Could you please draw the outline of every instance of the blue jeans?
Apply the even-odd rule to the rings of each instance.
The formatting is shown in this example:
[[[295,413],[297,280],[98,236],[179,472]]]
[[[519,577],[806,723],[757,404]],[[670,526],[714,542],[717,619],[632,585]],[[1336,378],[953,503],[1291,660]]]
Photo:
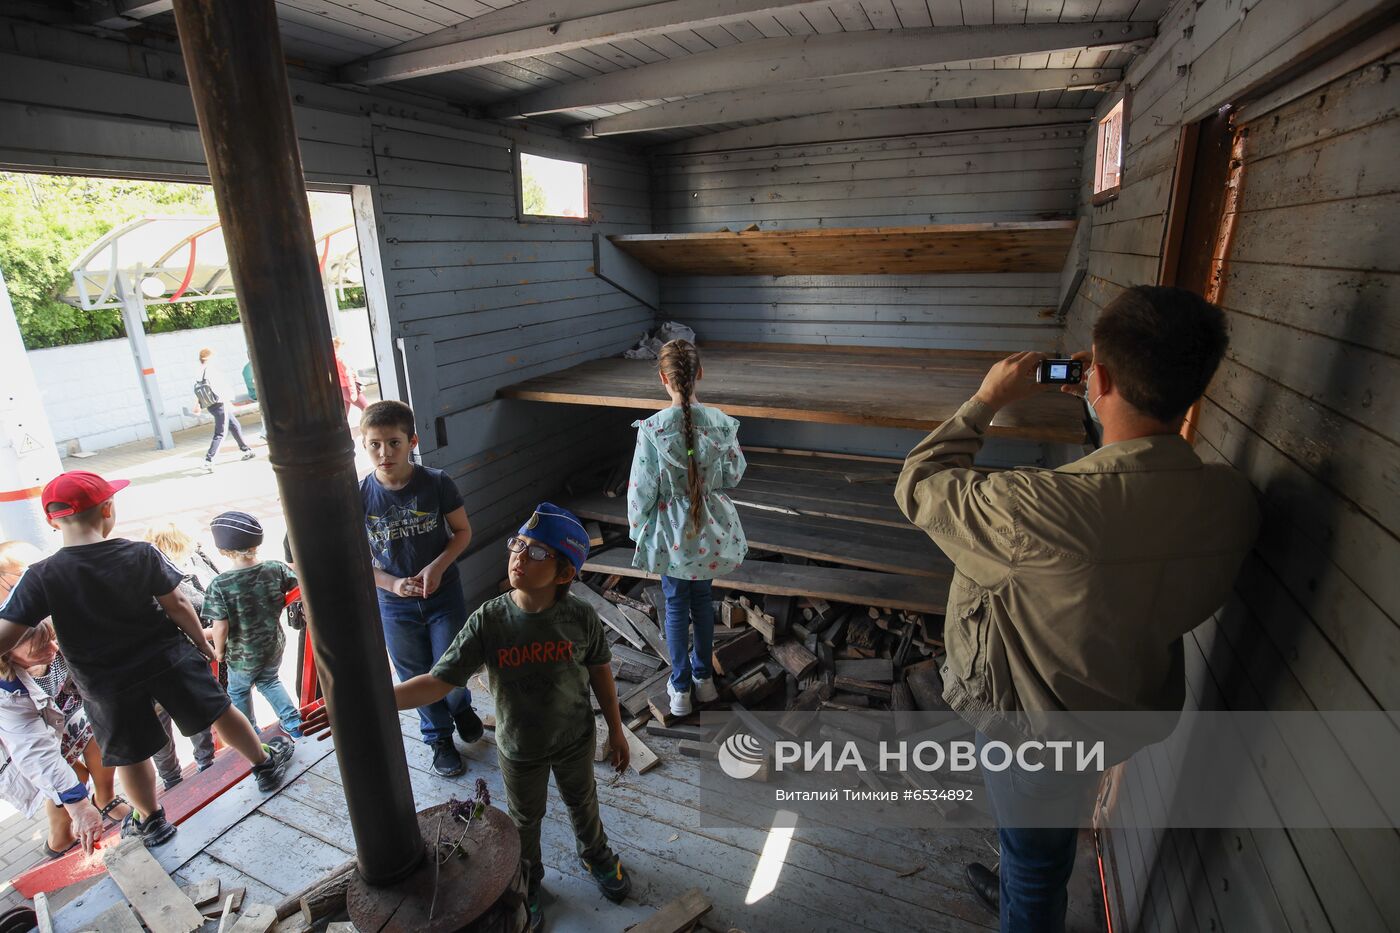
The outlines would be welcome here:
[[[1068,898],[1067,887],[1075,861],[1078,825],[1089,813],[1089,794],[1099,778],[1098,773],[1058,773],[1048,766],[1039,771],[1022,770],[1013,763],[1006,771],[983,771],[985,785],[997,821],[1000,846],[1000,928],[1003,933],[1064,933]],[[1048,811],[1064,817],[1065,828],[1016,827],[1020,814],[1039,813],[1041,822]],[[976,739],[979,756],[988,739],[979,732]]]
[[[250,694],[255,687],[273,707],[285,731],[293,737],[301,737],[301,718],[298,710],[279,678],[279,664],[275,663],[263,667],[243,670],[230,667],[228,673],[228,695],[233,704],[255,725]]]
[[[379,604],[384,635],[392,664],[401,682],[429,672],[463,628],[468,614],[460,586],[455,580],[446,584],[428,599],[396,598],[380,593]],[[456,716],[471,708],[471,694],[466,688],[454,689],[445,699],[417,709],[424,742],[430,744],[452,736]]]
[[[671,667],[670,685],[677,691],[689,691],[693,678],[712,679],[712,651],[714,627],[714,616],[711,580],[684,580],[662,575],[661,582],[666,607],[665,632]],[[694,633],[693,649],[690,638],[692,626]]]

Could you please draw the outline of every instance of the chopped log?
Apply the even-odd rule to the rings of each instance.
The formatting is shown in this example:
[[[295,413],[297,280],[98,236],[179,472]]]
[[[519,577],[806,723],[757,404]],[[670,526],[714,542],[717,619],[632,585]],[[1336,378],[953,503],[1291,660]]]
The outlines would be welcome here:
[[[809,687],[804,690],[790,703],[788,711],[779,719],[779,726],[785,731],[799,738],[817,720],[814,714],[821,704],[820,690],[816,687]]]
[[[800,680],[810,675],[819,663],[817,657],[803,645],[790,641],[777,644],[770,649],[770,653],[782,666],[789,673],[795,678]]]
[[[595,521],[589,521],[584,524],[585,530],[588,535],[590,548],[597,548],[602,546],[604,542],[604,536],[600,524]]]
[[[905,666],[912,647],[914,634],[918,625],[912,621],[906,623],[898,644],[892,656],[894,667],[898,669]]]
[[[839,660],[835,662],[835,672],[838,677],[846,677],[858,680],[888,684],[894,681],[894,669],[891,661],[883,659],[872,659],[870,660]]]
[[[842,690],[875,698],[889,701],[891,694],[891,686],[887,684],[875,683],[845,676],[838,673],[835,677],[833,683],[837,690]]]
[[[764,655],[767,649],[761,634],[755,630],[751,630],[716,647],[712,650],[712,663],[716,672],[721,675],[730,675],[743,665]]]
[[[849,615],[841,615],[831,621],[821,633],[821,641],[834,649],[844,644],[849,623]]]
[[[777,626],[773,617],[756,608],[748,609],[747,618],[748,624],[762,635],[765,642],[770,645],[774,644],[777,638]]]
[[[344,893],[357,872],[357,863],[354,858],[343,863],[328,873],[315,880],[300,890],[282,899],[275,907],[277,919],[283,920],[301,912],[301,902],[303,898],[314,895],[323,889],[330,890],[339,889],[343,901]]]
[[[638,666],[614,656],[611,666],[615,680],[636,683],[647,680],[655,673],[654,669]]]
[[[655,657],[649,652],[639,651],[628,646],[619,644],[612,646],[611,651],[614,659],[621,659],[631,664],[645,667],[654,672],[666,666],[666,660]]]
[[[746,623],[747,611],[735,601],[725,600],[722,605],[721,621],[725,626],[736,628]]]
[[[942,697],[943,685],[938,662],[934,658],[908,667],[904,671],[904,679],[912,694],[916,707],[923,711],[951,711],[949,707]]]
[[[671,713],[670,709],[668,692],[663,684],[662,689],[649,695],[647,699],[647,705],[655,719],[664,726],[668,726],[681,720],[688,719],[694,715],[694,710],[685,716],[677,716]]]
[[[803,618],[821,625],[829,623],[833,617],[832,606],[825,600],[814,597],[799,597],[797,604],[801,607]]]
[[[630,927],[629,933],[682,933],[693,928],[697,921],[710,910],[712,905],[699,888],[692,888],[661,907],[655,914]]]
[[[870,649],[874,649],[874,637],[876,629],[869,619],[856,616],[849,619],[846,632],[846,641],[848,646]]]
[[[763,668],[759,668],[750,674],[732,684],[730,689],[733,696],[736,701],[745,705],[756,705],[768,697],[779,682],[769,677]]]
[[[792,622],[795,598],[789,595],[767,594],[764,598],[763,604],[766,615],[773,620],[773,626],[776,635],[781,637],[789,632]]]

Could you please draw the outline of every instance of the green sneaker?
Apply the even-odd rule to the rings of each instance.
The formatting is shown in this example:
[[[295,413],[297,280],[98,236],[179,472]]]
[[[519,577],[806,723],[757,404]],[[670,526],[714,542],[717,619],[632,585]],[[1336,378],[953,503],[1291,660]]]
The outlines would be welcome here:
[[[619,857],[613,856],[610,861],[594,865],[583,861],[604,896],[614,903],[619,903],[625,899],[631,888],[630,878],[623,869]]]
[[[544,926],[544,917],[540,897],[540,890],[537,885],[527,897],[527,906],[529,917],[528,930],[533,931],[541,931]]]

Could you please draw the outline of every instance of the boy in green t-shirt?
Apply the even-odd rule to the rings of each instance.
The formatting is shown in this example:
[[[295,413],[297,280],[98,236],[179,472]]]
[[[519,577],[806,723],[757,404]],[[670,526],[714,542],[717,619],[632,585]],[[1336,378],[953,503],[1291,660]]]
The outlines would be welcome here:
[[[540,884],[544,874],[539,831],[545,811],[550,772],[569,811],[579,854],[606,898],[620,902],[630,890],[630,880],[609,845],[600,820],[594,772],[595,726],[588,695],[591,686],[609,727],[607,748],[612,765],[621,772],[631,760],[610,665],[611,654],[601,621],[590,605],[568,594],[569,585],[580,571],[588,552],[588,535],[574,514],[543,502],[509,542],[508,575],[512,590],[481,605],[430,671],[394,686],[397,709],[406,710],[437,702],[484,666],[496,705],[496,744],[510,815],[520,831],[522,859],[528,875],[531,930],[541,927]],[[310,715],[302,729],[310,734],[326,728],[325,710]]]

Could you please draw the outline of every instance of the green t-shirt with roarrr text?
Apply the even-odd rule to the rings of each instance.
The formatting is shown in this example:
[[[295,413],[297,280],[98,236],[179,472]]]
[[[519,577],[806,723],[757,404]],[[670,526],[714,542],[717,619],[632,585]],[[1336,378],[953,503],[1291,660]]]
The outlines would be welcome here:
[[[593,608],[571,594],[538,614],[519,609],[509,592],[485,602],[467,621],[459,634],[431,670],[431,675],[458,686],[465,686],[470,676],[484,665],[496,708],[496,742],[500,755],[522,761],[542,758],[579,739],[593,728],[588,667],[611,663],[611,653],[602,623]]]

